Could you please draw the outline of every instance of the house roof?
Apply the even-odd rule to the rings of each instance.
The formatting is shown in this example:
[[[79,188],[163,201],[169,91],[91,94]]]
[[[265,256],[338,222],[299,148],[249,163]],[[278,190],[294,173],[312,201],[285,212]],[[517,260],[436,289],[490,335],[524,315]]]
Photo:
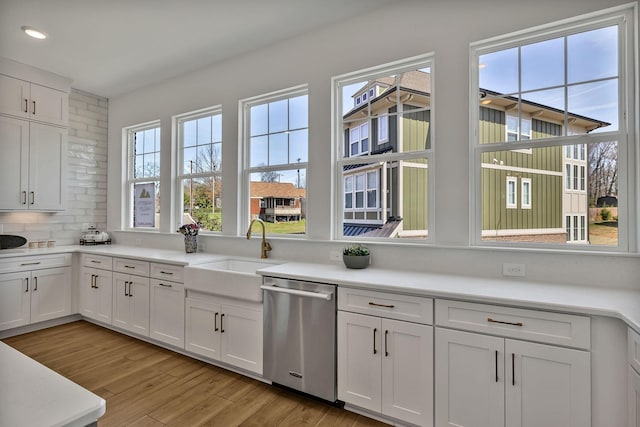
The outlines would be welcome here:
[[[262,198],[266,197],[285,198],[302,198],[306,197],[306,190],[303,188],[297,188],[291,183],[268,182],[252,181],[250,184],[250,193],[252,198]]]
[[[391,237],[396,237],[403,219],[400,217],[392,217],[384,224],[368,224],[346,223],[343,224],[343,236],[348,237],[353,237],[357,236],[362,237],[382,237],[386,238]]]

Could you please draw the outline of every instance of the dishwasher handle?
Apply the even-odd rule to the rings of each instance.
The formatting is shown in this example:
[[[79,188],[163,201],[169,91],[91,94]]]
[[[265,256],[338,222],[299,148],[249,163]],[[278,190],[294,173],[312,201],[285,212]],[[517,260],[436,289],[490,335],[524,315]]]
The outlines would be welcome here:
[[[283,293],[297,296],[314,298],[328,301],[332,299],[333,293],[325,293],[292,289],[275,286],[261,285],[261,289],[266,291]]]

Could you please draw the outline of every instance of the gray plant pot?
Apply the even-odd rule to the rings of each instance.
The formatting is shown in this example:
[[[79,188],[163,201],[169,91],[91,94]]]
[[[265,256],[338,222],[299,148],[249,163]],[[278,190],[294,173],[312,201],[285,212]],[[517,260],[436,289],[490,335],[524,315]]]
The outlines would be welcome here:
[[[362,256],[343,255],[343,261],[346,267],[352,269],[360,269],[367,268],[370,263],[370,255]]]

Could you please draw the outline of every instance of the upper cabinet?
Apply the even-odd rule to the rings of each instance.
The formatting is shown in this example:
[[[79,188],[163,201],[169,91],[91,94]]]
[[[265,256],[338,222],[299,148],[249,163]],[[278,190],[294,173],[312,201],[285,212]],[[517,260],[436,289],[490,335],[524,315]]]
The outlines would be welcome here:
[[[3,95],[0,99],[0,113],[27,119],[66,127],[68,123],[68,93],[63,91],[54,89],[44,86],[4,75],[0,75],[0,91]]]
[[[65,209],[65,194],[67,153],[68,95],[70,88],[70,80],[0,57],[0,139],[0,150],[3,154],[0,158],[0,211],[61,211]]]

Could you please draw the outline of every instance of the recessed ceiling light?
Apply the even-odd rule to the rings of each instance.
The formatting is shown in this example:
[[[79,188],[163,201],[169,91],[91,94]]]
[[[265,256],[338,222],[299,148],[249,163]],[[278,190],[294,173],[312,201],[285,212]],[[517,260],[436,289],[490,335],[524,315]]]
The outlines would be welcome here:
[[[22,26],[21,28],[25,33],[31,37],[38,39],[46,39],[47,35],[41,31],[33,27],[29,26]]]

